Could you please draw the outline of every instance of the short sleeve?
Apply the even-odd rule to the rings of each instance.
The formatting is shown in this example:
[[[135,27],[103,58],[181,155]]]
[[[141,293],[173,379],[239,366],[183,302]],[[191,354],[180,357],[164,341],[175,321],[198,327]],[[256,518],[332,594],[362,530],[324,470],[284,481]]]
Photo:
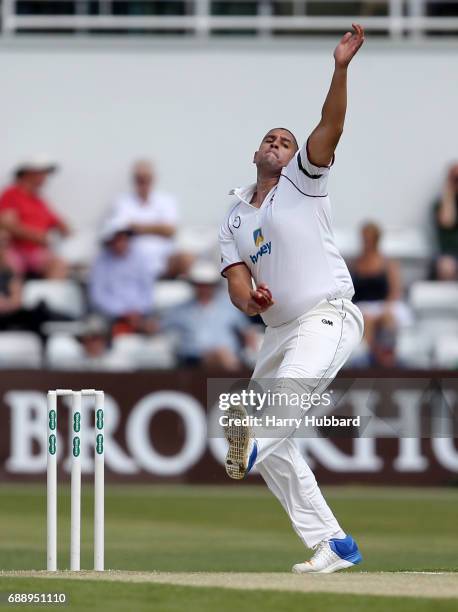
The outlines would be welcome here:
[[[229,225],[229,220],[227,219],[222,225],[219,232],[219,241],[221,257],[221,264],[220,268],[222,276],[225,277],[226,270],[233,266],[244,263],[240,255],[232,232]]]
[[[310,160],[308,152],[308,143],[305,143],[296,154],[286,167],[284,171],[287,177],[295,183],[295,185],[307,195],[314,197],[325,197],[328,193],[328,180],[330,169],[334,162],[334,158],[329,166],[320,167],[313,164]]]

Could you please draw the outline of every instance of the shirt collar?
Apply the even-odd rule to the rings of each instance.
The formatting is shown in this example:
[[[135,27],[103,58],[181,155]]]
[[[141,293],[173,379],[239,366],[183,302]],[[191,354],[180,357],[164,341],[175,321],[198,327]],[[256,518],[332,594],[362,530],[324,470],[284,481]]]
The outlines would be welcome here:
[[[255,191],[256,187],[256,182],[247,186],[233,189],[229,192],[229,195],[234,195],[240,199],[243,202],[251,206],[251,200]]]

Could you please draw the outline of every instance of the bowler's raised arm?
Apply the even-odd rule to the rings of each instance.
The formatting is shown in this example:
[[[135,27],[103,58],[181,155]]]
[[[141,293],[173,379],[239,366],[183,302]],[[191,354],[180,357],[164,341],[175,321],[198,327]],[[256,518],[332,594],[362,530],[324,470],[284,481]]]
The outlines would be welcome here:
[[[308,154],[310,162],[317,166],[327,166],[331,163],[334,153],[343,131],[347,104],[347,70],[349,64],[364,42],[364,29],[359,24],[353,24],[354,32],[346,32],[334,51],[335,67],[329,91],[322,109],[321,120],[308,139]]]

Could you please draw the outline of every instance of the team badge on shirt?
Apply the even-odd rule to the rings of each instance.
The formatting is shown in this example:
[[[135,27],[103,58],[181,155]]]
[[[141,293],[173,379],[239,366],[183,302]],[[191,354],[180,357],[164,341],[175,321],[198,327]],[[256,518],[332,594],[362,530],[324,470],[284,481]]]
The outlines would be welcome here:
[[[254,230],[253,235],[254,242],[256,247],[260,246],[264,241],[264,239],[261,228],[257,228],[259,229]]]

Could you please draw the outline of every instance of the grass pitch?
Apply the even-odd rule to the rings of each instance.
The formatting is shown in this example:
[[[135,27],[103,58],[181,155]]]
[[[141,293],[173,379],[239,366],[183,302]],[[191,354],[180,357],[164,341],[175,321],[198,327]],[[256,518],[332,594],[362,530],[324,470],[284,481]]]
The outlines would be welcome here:
[[[325,494],[344,528],[356,538],[363,554],[364,563],[345,574],[330,576],[293,577],[287,574],[292,564],[308,557],[278,502],[264,488],[242,484],[237,486],[219,487],[148,486],[106,486],[106,566],[114,572],[94,581],[94,574],[80,575],[76,581],[68,573],[57,579],[43,576],[0,574],[0,593],[13,589],[25,592],[67,592],[71,610],[140,610],[205,612],[254,609],[291,611],[323,609],[323,605],[332,605],[335,610],[391,610],[402,612],[430,610],[456,610],[458,587],[458,567],[456,514],[458,491],[450,489],[408,489],[353,487],[324,489]],[[4,570],[41,570],[45,568],[46,546],[46,489],[44,485],[9,485],[0,487],[0,568]],[[69,567],[69,488],[60,488],[58,516],[59,568]],[[88,487],[83,490],[81,563],[86,569],[92,566],[92,490]],[[436,576],[425,574],[367,574],[363,572],[407,572],[447,572]]]

